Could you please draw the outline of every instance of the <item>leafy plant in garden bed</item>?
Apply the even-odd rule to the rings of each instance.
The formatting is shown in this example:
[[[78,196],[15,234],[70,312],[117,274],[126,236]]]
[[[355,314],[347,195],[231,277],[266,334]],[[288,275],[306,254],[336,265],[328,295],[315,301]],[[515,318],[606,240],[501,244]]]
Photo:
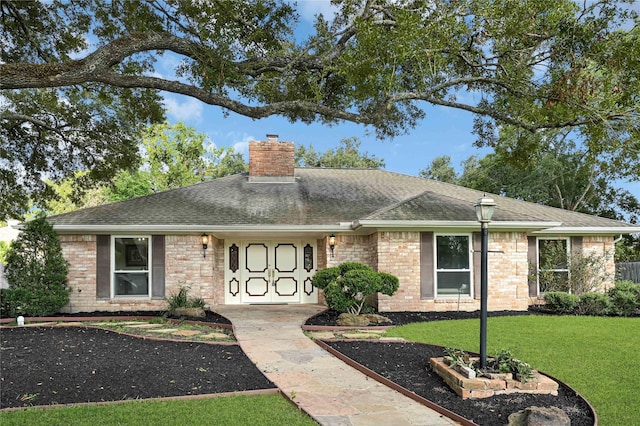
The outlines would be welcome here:
[[[584,293],[577,295],[564,292],[551,292],[545,293],[544,298],[546,303],[545,308],[554,313],[563,314],[595,315],[600,316],[610,315],[617,316],[636,316],[640,314],[640,285],[629,281],[619,281],[605,293]]]
[[[317,272],[313,278],[312,285],[323,290],[326,301],[329,307],[339,312],[347,312],[357,316],[362,312],[368,297],[372,296],[380,292],[386,295],[392,295],[397,291],[399,284],[398,278],[390,274],[382,272],[377,272],[368,266],[357,262],[345,262],[338,266],[324,269]]]
[[[486,369],[482,370],[479,366],[475,364],[473,358],[463,350],[451,348],[445,348],[446,355],[444,358],[445,362],[451,368],[464,371],[473,370],[478,377],[484,376],[489,378],[493,378],[493,374],[511,374],[524,384],[534,377],[532,367],[523,361],[516,359],[511,351],[507,350],[499,351],[494,358],[489,358]]]
[[[205,303],[203,298],[188,297],[190,286],[183,284],[180,287],[178,292],[172,294],[164,300],[169,304],[166,312],[168,316],[179,315],[192,316],[196,317],[200,316],[204,316]]]

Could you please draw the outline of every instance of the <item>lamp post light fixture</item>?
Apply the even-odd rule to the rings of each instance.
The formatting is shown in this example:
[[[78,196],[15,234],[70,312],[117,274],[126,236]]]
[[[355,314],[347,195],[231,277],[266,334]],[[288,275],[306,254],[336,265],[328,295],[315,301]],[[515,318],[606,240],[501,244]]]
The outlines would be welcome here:
[[[209,236],[206,234],[202,234],[201,236],[201,240],[203,251],[203,258],[206,258],[206,251],[208,247],[209,240]]]
[[[331,234],[328,241],[331,254],[331,258],[334,258],[334,251],[336,243],[336,236],[333,234]]]
[[[488,285],[487,281],[488,277],[488,225],[493,215],[496,204],[493,199],[489,198],[485,195],[476,202],[475,209],[477,219],[481,224],[481,303],[480,326],[480,368],[485,370],[487,361],[487,311]]]

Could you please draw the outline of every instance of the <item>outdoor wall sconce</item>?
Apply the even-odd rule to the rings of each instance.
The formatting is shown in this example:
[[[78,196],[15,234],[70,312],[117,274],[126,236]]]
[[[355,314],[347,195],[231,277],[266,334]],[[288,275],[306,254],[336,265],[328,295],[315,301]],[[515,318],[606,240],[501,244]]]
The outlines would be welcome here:
[[[331,254],[331,258],[334,258],[334,251],[336,243],[336,236],[333,234],[332,233],[329,237],[329,246]]]
[[[207,257],[206,256],[206,251],[208,247],[209,238],[208,235],[202,233],[201,240],[203,251],[203,258]]]

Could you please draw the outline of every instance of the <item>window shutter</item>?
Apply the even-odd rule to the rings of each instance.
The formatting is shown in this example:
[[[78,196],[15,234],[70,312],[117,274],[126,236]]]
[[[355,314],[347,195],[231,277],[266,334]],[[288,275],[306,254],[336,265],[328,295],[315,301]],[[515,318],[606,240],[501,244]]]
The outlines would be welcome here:
[[[481,250],[481,233],[477,232],[474,232],[472,237],[473,257],[473,272],[474,294],[474,299],[481,299],[481,259],[482,255]]]
[[[111,239],[110,235],[96,235],[96,299],[109,299],[111,295],[110,286],[111,279],[110,244]]]
[[[157,299],[162,299],[165,295],[165,235],[153,235],[151,239],[152,247],[152,298]]]
[[[529,267],[528,269],[529,273],[528,275],[529,295],[531,297],[538,297],[537,274],[538,267],[537,250],[537,238],[534,236],[528,236],[528,251],[527,255]]]
[[[433,238],[433,232],[421,232],[420,257],[420,268],[421,290],[421,299],[434,299],[434,261]]]
[[[583,237],[581,236],[573,236],[570,241],[571,247],[570,246],[571,254],[579,254],[582,252],[583,246]]]

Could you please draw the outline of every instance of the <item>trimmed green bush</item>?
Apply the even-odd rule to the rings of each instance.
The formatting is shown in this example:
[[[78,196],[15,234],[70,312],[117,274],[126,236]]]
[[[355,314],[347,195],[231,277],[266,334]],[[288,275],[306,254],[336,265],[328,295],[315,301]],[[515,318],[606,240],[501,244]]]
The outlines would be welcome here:
[[[312,285],[323,290],[331,283],[335,281],[341,274],[339,267],[332,267],[330,268],[326,268],[319,271],[315,274],[312,280]],[[325,294],[326,297],[326,291]]]
[[[24,230],[12,244],[10,249],[6,255],[6,278],[9,284],[9,289],[3,293],[3,299],[2,306],[6,306],[6,311],[3,315],[14,317],[19,315],[36,316],[46,316],[57,312],[68,304],[70,290],[67,286],[68,263],[63,257],[60,242],[52,226],[43,216],[26,224]]]
[[[360,263],[352,262],[345,262],[337,267],[327,268],[316,273],[313,278],[312,283],[315,287],[322,289],[327,303],[329,307],[339,312],[348,312],[355,315],[361,314],[368,297],[380,292],[387,295],[393,295],[399,286],[399,280],[391,274],[377,272],[368,266]]]
[[[636,284],[630,281],[618,281],[614,287],[608,290],[608,295],[610,299],[613,313],[620,316],[630,316],[638,309],[640,309],[640,284]]]
[[[546,303],[546,307],[555,312],[561,314],[570,314],[574,313],[578,303],[578,296],[564,292],[546,292],[544,298]]]
[[[579,296],[577,307],[577,313],[581,315],[603,316],[609,314],[611,308],[611,304],[608,295],[601,293],[584,293]]]

